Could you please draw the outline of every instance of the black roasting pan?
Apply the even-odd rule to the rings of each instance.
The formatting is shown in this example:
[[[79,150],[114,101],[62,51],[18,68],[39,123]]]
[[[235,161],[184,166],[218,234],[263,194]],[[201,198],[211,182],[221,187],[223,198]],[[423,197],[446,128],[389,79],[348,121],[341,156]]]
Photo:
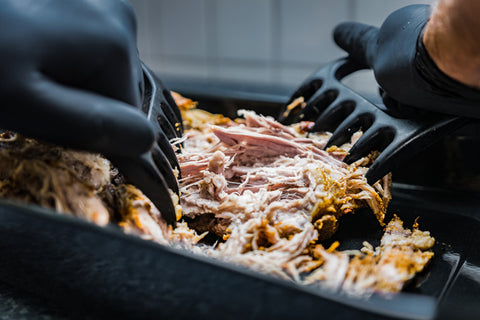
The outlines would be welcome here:
[[[434,259],[427,269],[408,285],[404,292],[393,296],[374,295],[367,299],[333,293],[319,287],[299,285],[209,258],[194,255],[184,250],[167,247],[126,234],[114,226],[101,227],[36,206],[0,199],[0,281],[45,299],[81,318],[221,319],[453,319],[480,319],[480,206],[478,193],[436,189],[396,183],[393,189],[393,200],[389,208],[387,220],[396,212],[409,228],[418,216],[420,228],[431,231],[436,240]],[[360,248],[365,240],[377,245],[383,231],[369,210],[361,210],[354,215],[345,216],[334,239],[340,241],[342,248]],[[265,109],[279,104],[275,101],[267,102]]]
[[[322,314],[331,319],[432,319],[461,314],[460,319],[476,318],[480,313],[478,302],[480,295],[480,220],[450,210],[430,209],[408,203],[408,190],[399,190],[388,213],[396,212],[409,226],[417,216],[422,228],[430,230],[437,240],[434,259],[426,271],[407,287],[406,291],[392,297],[375,295],[365,300],[332,293],[317,287],[302,286],[208,258],[193,255],[186,251],[163,246],[125,234],[115,227],[101,227],[36,206],[22,204],[0,199],[0,280],[55,301],[70,308],[118,318],[196,319],[318,319]],[[382,231],[369,211],[364,210],[345,218],[335,239],[339,240],[344,248],[359,248],[364,240],[377,244]]]

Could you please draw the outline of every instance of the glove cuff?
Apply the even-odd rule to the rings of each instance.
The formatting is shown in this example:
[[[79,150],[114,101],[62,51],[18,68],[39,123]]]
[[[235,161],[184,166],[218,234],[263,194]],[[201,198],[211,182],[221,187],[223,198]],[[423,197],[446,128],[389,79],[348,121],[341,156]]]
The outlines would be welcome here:
[[[452,78],[440,70],[429,54],[424,45],[423,40],[423,35],[425,30],[426,22],[417,38],[416,53],[414,60],[414,66],[419,75],[425,82],[430,84],[430,88],[431,92],[440,96],[446,96],[466,99],[472,102],[480,102],[480,90],[478,90],[462,83]]]

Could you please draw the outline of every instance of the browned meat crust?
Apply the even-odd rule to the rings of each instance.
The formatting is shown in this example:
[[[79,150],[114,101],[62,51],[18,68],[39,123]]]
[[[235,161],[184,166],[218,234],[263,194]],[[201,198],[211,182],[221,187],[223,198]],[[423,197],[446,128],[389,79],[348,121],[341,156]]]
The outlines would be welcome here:
[[[110,180],[110,163],[105,159],[89,153],[69,151],[56,147],[39,143],[34,140],[23,138],[17,135],[3,134],[0,138],[0,160],[2,164],[0,168],[0,196],[36,204],[54,209],[59,212],[66,213],[81,217],[100,225],[106,225],[109,221],[109,210],[104,204],[97,191],[103,188]]]

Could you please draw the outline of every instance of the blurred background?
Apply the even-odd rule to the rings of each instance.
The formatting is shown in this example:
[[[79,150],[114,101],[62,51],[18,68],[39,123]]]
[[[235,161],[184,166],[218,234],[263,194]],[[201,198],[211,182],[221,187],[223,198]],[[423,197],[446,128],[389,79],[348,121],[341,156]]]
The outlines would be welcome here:
[[[138,44],[142,59],[155,71],[163,77],[213,81],[237,82],[294,88],[311,73],[321,65],[344,55],[342,51],[334,45],[331,34],[335,25],[343,21],[357,21],[379,26],[389,13],[401,7],[416,3],[431,3],[435,1],[407,0],[245,0],[131,0],[138,18]],[[377,89],[372,77],[366,73],[349,81],[349,85],[361,93]]]

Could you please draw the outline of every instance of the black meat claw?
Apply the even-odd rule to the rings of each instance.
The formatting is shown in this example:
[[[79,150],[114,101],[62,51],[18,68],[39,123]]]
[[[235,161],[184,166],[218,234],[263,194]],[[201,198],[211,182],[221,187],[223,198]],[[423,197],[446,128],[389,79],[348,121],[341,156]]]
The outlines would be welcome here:
[[[326,146],[339,145],[349,141],[353,133],[359,130],[363,131],[362,137],[353,145],[344,161],[350,164],[373,151],[382,151],[376,159],[367,172],[366,177],[369,183],[373,184],[402,163],[430,145],[442,136],[447,134],[471,121],[465,118],[424,111],[414,112],[415,108],[407,108],[408,112],[399,117],[398,111],[390,112],[386,106],[377,106],[341,83],[341,79],[363,68],[351,60],[344,58],[333,62],[321,68],[311,76],[296,90],[280,115],[279,120],[285,124],[289,124],[300,121],[315,121],[312,131],[332,131],[333,133]],[[295,109],[286,107],[299,97],[304,97],[305,104],[300,104]]]
[[[179,193],[177,178],[174,173],[175,168],[180,178],[180,167],[174,151],[170,143],[170,139],[182,137],[183,131],[182,120],[180,111],[170,93],[166,88],[150,69],[143,65],[145,87],[144,98],[142,109],[153,126],[155,131],[156,140],[150,151],[138,157],[117,157],[111,160],[128,179],[143,192],[152,201],[162,214],[162,216],[170,225],[175,225],[176,221],[176,214],[169,190],[175,193]]]

